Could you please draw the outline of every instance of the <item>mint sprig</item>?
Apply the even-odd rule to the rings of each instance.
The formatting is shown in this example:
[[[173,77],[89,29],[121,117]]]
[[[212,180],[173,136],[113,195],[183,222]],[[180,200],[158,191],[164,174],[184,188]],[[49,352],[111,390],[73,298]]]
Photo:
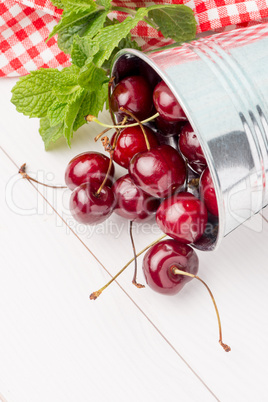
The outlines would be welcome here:
[[[61,137],[65,137],[69,147],[74,132],[85,123],[84,116],[88,114],[97,116],[107,102],[109,73],[112,58],[119,49],[126,48],[139,48],[136,42],[132,40],[130,32],[142,19],[155,27],[159,28],[164,36],[179,42],[188,41],[195,38],[196,26],[194,15],[191,9],[183,5],[154,5],[149,7],[132,10],[119,7],[129,15],[121,24],[116,20],[110,20],[108,16],[109,12],[120,8],[111,6],[111,0],[52,0],[55,6],[63,8],[62,18],[52,31],[49,38],[58,33],[58,45],[65,53],[70,54],[72,62],[71,66],[60,71],[55,69],[41,69],[19,79],[12,91],[12,100],[18,111],[30,117],[40,117],[40,134],[44,142],[46,149]]]

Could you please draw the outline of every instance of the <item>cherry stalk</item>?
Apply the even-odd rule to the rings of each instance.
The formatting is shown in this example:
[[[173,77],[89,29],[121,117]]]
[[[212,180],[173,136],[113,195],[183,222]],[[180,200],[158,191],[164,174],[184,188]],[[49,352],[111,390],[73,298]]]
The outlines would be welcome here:
[[[172,273],[176,275],[181,275],[188,276],[192,278],[194,278],[200,281],[205,286],[209,293],[213,302],[217,317],[219,329],[219,342],[220,344],[226,352],[228,352],[232,349],[228,345],[223,343],[222,340],[222,334],[221,323],[218,309],[213,295],[210,289],[206,283],[198,276],[184,271],[177,268],[177,266],[173,266],[172,268],[171,266]]]
[[[24,163],[20,168],[18,172],[20,175],[21,173],[22,178],[31,181],[49,188],[58,189],[64,189],[68,187],[66,186],[59,186],[49,185],[45,183],[40,182],[37,180],[28,175],[26,171],[26,163]]]
[[[118,125],[112,125],[106,124],[98,120],[96,116],[90,115],[85,116],[85,118],[86,122],[94,122],[104,127],[109,128],[113,128],[117,129],[123,128],[123,126],[122,124]],[[152,116],[140,122],[142,124],[144,124],[155,119],[155,118],[159,116],[159,114],[157,113]],[[124,128],[139,126],[139,123],[131,123],[133,124],[124,125]]]
[[[109,282],[97,291],[94,292],[90,294],[90,300],[96,300],[107,287],[115,280],[116,280],[119,275],[134,261],[135,261],[135,257],[133,257]],[[165,235],[164,235],[160,237],[160,238],[146,246],[143,250],[136,254],[136,258],[142,254],[146,251],[151,247],[159,242],[167,236]]]
[[[144,128],[141,122],[140,121],[133,113],[122,107],[120,107],[120,110],[132,117],[138,124],[139,125],[144,136],[145,141],[147,148],[148,151],[150,151],[150,144]]]
[[[133,235],[133,221],[130,221],[130,228],[129,232],[132,246],[134,257],[134,273],[132,283],[138,288],[144,288],[145,286],[139,283],[137,283],[137,257],[135,245]]]
[[[105,148],[110,154],[110,159],[108,169],[105,177],[96,194],[98,196],[102,190],[106,183],[109,178],[110,173],[113,165],[113,155],[117,140],[120,133],[120,130],[118,130],[115,137],[112,146],[110,143],[108,147],[107,141],[108,137],[105,137],[103,143],[103,144]],[[124,126],[126,119],[124,119],[122,123],[122,126]]]

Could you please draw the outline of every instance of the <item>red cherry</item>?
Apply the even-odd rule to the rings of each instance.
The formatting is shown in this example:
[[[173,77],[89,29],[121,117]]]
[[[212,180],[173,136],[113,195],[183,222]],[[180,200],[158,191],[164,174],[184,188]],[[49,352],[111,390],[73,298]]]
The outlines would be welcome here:
[[[78,186],[84,183],[88,182],[92,180],[96,180],[101,184],[105,177],[108,170],[109,165],[110,161],[108,157],[98,152],[84,152],[86,153],[79,154],[68,163],[65,173],[65,181],[70,190],[74,190]],[[113,181],[114,170],[114,166],[113,164],[110,173],[110,177],[106,183],[107,185],[111,185]]]
[[[169,239],[170,240],[164,240],[156,244],[147,251],[143,260],[143,270],[147,284],[154,290],[160,293],[171,295],[178,293],[186,283],[192,279],[191,277],[175,274],[173,273],[172,268],[175,267],[185,272],[196,275],[198,271],[198,257],[194,250],[188,245],[179,243],[178,241]]]
[[[123,217],[130,220],[143,221],[148,218],[154,213],[155,213],[159,205],[159,199],[154,198],[144,192],[138,187],[134,184],[129,175],[128,174],[119,178],[114,184],[112,188],[116,199],[116,204],[114,212]]]
[[[113,160],[121,166],[128,169],[130,161],[135,154],[139,152],[146,151],[147,147],[143,133],[140,126],[124,128],[119,135],[117,141],[113,156]],[[153,131],[146,127],[144,127],[147,138],[151,148],[155,147],[159,145],[157,138]],[[111,139],[111,145],[113,143],[116,133],[114,133]]]
[[[214,186],[210,172],[208,168],[206,168],[202,174],[200,178],[200,191],[201,199],[203,199],[206,206],[209,212],[216,216],[218,216],[218,207],[216,195]]]
[[[144,77],[145,79],[149,84],[151,88],[155,88],[156,85],[161,81],[161,77],[157,74],[155,70],[146,63],[142,61],[140,61],[140,65],[139,69],[140,75]]]
[[[185,122],[186,121],[180,121],[172,122],[165,120],[160,116],[158,116],[155,120],[156,122],[156,126],[161,136],[168,136],[166,137],[172,136],[179,135]]]
[[[121,121],[125,113],[120,111],[120,107],[122,107],[133,113],[139,120],[143,120],[151,116],[151,113],[153,109],[152,94],[152,90],[146,80],[141,76],[132,76],[123,79],[116,85],[112,93],[110,101],[111,109],[119,118]],[[132,120],[129,117],[128,115],[128,120]]]
[[[201,237],[205,230],[207,221],[207,211],[205,205],[193,195],[187,192],[180,192],[182,193],[177,193],[166,199],[162,202],[156,213],[156,220],[162,231],[171,237],[183,243],[194,243]]]
[[[129,166],[129,172],[130,176],[136,185],[140,187],[144,191],[154,197],[164,198],[173,193],[177,189],[181,187],[184,183],[186,178],[186,170],[185,163],[179,153],[175,149],[168,145],[161,145],[148,151],[137,153],[132,159]]]
[[[185,157],[187,159],[188,163],[193,170],[198,173],[201,174],[207,165],[206,160],[197,136],[189,122],[187,122],[183,127],[180,134],[179,139],[179,147],[181,152]]]
[[[169,88],[164,81],[160,81],[155,88],[153,94],[153,99],[154,105],[157,111],[162,118],[170,122],[184,121],[188,120],[181,106]]]
[[[73,216],[78,222],[91,225],[102,222],[108,218],[111,214],[113,210],[115,203],[115,198],[113,192],[110,187],[104,186],[101,190],[99,194],[97,193],[100,187],[99,182],[93,180],[89,183],[84,183],[78,187],[72,192],[70,200],[70,211]]]

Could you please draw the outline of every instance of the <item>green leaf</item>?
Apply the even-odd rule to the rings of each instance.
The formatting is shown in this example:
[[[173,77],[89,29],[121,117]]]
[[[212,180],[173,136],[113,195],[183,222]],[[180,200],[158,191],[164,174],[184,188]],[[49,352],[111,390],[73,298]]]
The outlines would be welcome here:
[[[94,57],[93,61],[96,66],[101,67],[105,60],[109,59],[114,49],[122,39],[126,37],[129,33],[138,23],[141,20],[147,15],[149,8],[139,8],[134,18],[128,17],[122,22],[111,26],[104,27],[94,39],[94,40],[98,41],[100,50],[98,52]]]
[[[64,126],[63,122],[58,124],[58,125],[51,127],[49,120],[47,117],[40,119],[40,125],[39,132],[44,142],[45,147],[46,151],[51,143],[55,143],[57,140],[63,136],[63,130]]]
[[[61,0],[51,0],[51,3],[56,7],[59,9],[63,9],[64,8],[63,4]]]
[[[87,23],[88,21],[87,27],[84,34],[85,35],[91,38],[94,38],[96,34],[97,35],[101,28],[103,28],[105,22],[109,11],[100,10],[88,17]]]
[[[81,70],[78,80],[80,86],[86,88],[91,91],[97,91],[101,88],[103,84],[109,81],[109,78],[108,78],[104,69],[97,67],[92,63],[87,63]]]
[[[88,17],[85,17],[85,18],[79,21],[75,24],[64,29],[60,32],[59,31],[57,42],[58,46],[61,50],[67,54],[71,54],[71,48],[75,35],[83,36],[88,26]]]
[[[94,116],[98,116],[99,112],[102,111],[104,106],[107,101],[108,95],[108,84],[104,84],[101,90],[97,92],[94,92],[88,91],[85,96],[83,102],[82,102],[73,127],[74,131],[75,131],[84,124],[86,123],[84,117],[89,114],[93,115]]]
[[[58,38],[58,45],[63,52],[71,54],[71,48],[75,37],[82,37],[87,36],[89,39],[94,37],[99,31],[103,26],[107,17],[108,11],[101,10],[94,12],[89,15],[76,23],[75,25],[68,27],[59,33]]]
[[[20,78],[12,90],[12,97],[11,101],[16,107],[17,111],[22,113],[30,117],[42,117],[46,116],[49,106],[57,99],[53,91],[55,84],[59,78],[60,72],[55,69],[39,69],[41,70],[35,71],[28,75]]]
[[[16,84],[12,90],[13,95],[11,100],[19,112],[21,112],[30,117],[46,117],[48,110],[57,100],[63,103],[74,100],[77,92],[82,88],[78,84],[78,72],[81,70],[76,66],[71,66],[60,71],[53,69],[42,69],[33,72],[26,76],[21,78]]]
[[[68,103],[62,103],[58,101],[56,101],[49,107],[48,111],[47,116],[49,119],[50,125],[53,127],[63,122],[66,112],[68,105]]]
[[[109,10],[111,6],[111,0],[96,0],[96,4],[105,8],[105,10]]]
[[[67,72],[62,71],[59,75],[57,81],[54,82],[53,89],[53,93],[56,95],[67,95],[71,94],[75,92],[79,89],[78,80],[78,75],[76,72],[75,74],[67,71]]]
[[[148,15],[158,26],[163,35],[167,38],[170,38],[178,42],[183,42],[194,39],[196,34],[196,22],[193,11],[189,7],[182,5],[169,5],[159,9],[152,9]]]
[[[76,25],[79,21],[84,20],[85,17],[88,16],[96,11],[97,6],[96,5],[94,1],[94,4],[87,7],[75,7],[66,11],[63,12],[62,17],[58,24],[54,27],[48,38],[49,39],[55,35],[56,33],[60,33],[67,28]]]
[[[67,9],[77,10],[77,9],[81,10],[85,10],[89,8],[90,7],[95,6],[95,4],[94,0],[62,0],[60,1],[64,4],[64,8]]]
[[[80,38],[78,35],[74,38],[71,53],[72,62],[79,67],[83,67],[87,59],[92,55],[90,59],[91,62],[93,55],[97,53],[99,49],[99,47],[98,43],[87,36]]]
[[[87,92],[83,89],[81,89],[77,95],[75,101],[68,104],[65,115],[63,132],[69,146],[70,146],[71,142],[71,138],[73,137],[74,125],[74,123],[76,119],[79,112],[79,110]]]

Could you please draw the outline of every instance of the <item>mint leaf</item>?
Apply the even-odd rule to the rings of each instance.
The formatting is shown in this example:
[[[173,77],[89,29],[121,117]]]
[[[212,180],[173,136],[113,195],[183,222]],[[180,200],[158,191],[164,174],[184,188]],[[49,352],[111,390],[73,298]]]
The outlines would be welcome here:
[[[75,35],[83,36],[87,29],[88,25],[88,18],[90,17],[85,17],[85,18],[77,22],[73,25],[66,28],[59,32],[57,42],[58,46],[61,50],[67,54],[71,54],[71,48],[73,41]]]
[[[71,53],[72,62],[79,67],[83,67],[86,61],[90,56],[95,54],[99,51],[99,47],[98,43],[87,36],[80,38],[78,35],[74,38]],[[91,61],[93,56],[90,59],[90,63]]]
[[[62,103],[58,101],[56,101],[49,107],[48,111],[47,116],[49,119],[50,125],[53,127],[63,122],[66,112],[68,105],[68,103]]]
[[[63,122],[53,127],[51,127],[49,120],[47,117],[40,119],[40,125],[39,132],[44,142],[45,147],[46,151],[51,143],[55,143],[57,140],[63,136],[63,129],[64,125]]]
[[[50,0],[53,5],[59,9],[63,9],[64,8],[63,4],[61,0]]]
[[[73,137],[74,125],[74,123],[76,119],[80,109],[81,105],[82,104],[86,94],[86,90],[82,89],[77,93],[75,101],[68,104],[65,115],[63,133],[66,139],[69,146],[70,146],[71,142],[71,138]]]
[[[163,35],[167,38],[170,38],[178,42],[183,42],[194,39],[196,34],[196,22],[193,11],[189,7],[182,5],[170,5],[168,6],[162,6],[163,8],[150,10],[148,15],[158,26]]]
[[[17,111],[22,113],[30,117],[42,117],[46,116],[49,106],[57,99],[53,91],[55,84],[59,78],[60,72],[55,69],[39,69],[41,70],[35,71],[28,75],[20,78],[12,90],[12,95],[11,101],[16,107]]]
[[[94,39],[98,42],[100,50],[98,52],[94,57],[93,61],[96,66],[101,67],[105,60],[109,59],[114,49],[122,39],[126,37],[129,33],[138,23],[141,20],[147,15],[149,8],[139,8],[136,14],[133,18],[127,17],[124,21],[119,24],[114,25],[105,27],[96,35]]]
[[[102,89],[97,92],[93,92],[89,91],[87,92],[81,105],[75,121],[74,123],[73,130],[75,131],[84,124],[85,124],[85,120],[84,117],[89,114],[93,115],[94,116],[98,116],[99,112],[102,111],[104,106],[107,101],[108,95],[108,84],[103,84]]]
[[[87,63],[81,70],[78,80],[79,83],[82,87],[86,88],[91,91],[97,91],[101,88],[103,84],[109,81],[109,78],[108,78],[104,69],[97,67],[92,63]]]
[[[92,38],[99,32],[101,28],[103,28],[105,22],[109,11],[100,10],[91,15],[87,18],[87,27],[84,34],[91,38]]]
[[[100,10],[95,12],[94,12],[87,16],[81,20],[77,21],[74,25],[68,27],[61,31],[58,36],[58,45],[60,49],[66,53],[70,54],[73,41],[76,36],[82,37],[87,36],[89,39],[94,37],[104,25],[105,21],[107,17],[108,11]]]
[[[49,108],[58,100],[62,103],[69,101],[70,97],[82,88],[78,85],[78,76],[79,68],[76,66],[71,66],[60,71],[53,69],[42,69],[35,71],[24,77],[20,78],[12,90],[13,95],[11,101],[16,107],[19,112],[21,112],[30,117],[39,117],[41,118],[46,116]]]
[[[67,70],[66,71],[62,70],[58,76],[57,80],[54,82],[53,89],[53,93],[56,95],[67,95],[71,94],[75,92],[79,89],[78,80],[78,74]]]
[[[105,8],[105,10],[109,10],[111,6],[111,0],[96,0],[96,4]]]
[[[67,9],[77,10],[81,11],[82,10],[86,10],[90,7],[94,6],[95,4],[94,0],[62,0],[60,1],[64,4],[64,8]]]
[[[82,8],[76,7],[63,12],[62,17],[58,24],[54,27],[48,38],[49,39],[55,35],[55,34],[60,32],[67,28],[77,24],[79,21],[84,20],[85,17],[88,16],[96,11],[97,6],[94,1],[93,3],[95,3],[86,7],[84,6],[80,7]]]

